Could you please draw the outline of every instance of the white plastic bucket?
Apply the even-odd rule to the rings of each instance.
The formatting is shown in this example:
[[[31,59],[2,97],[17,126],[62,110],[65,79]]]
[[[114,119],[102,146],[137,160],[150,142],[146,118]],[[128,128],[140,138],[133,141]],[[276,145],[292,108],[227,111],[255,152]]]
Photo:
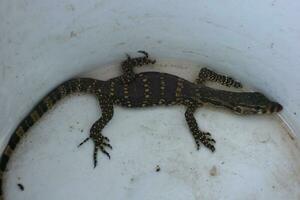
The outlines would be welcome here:
[[[99,152],[100,165],[93,171],[92,166],[92,143],[81,149],[76,148],[77,143],[86,136],[91,125],[100,113],[95,100],[91,97],[84,96],[69,98],[43,119],[32,131],[33,138],[27,137],[14,155],[10,164],[8,181],[4,184],[8,199],[95,199],[252,199],[299,199],[300,169],[298,141],[300,126],[300,73],[299,13],[300,1],[229,1],[225,2],[209,1],[148,1],[142,0],[104,1],[38,1],[28,0],[26,1],[1,1],[0,6],[0,99],[1,127],[0,144],[3,149],[14,129],[27,112],[52,88],[71,77],[97,69],[99,77],[107,79],[118,74],[117,65],[124,57],[125,52],[133,54],[140,49],[147,51],[159,61],[157,67],[147,69],[176,73],[190,79],[196,75],[201,66],[209,66],[217,71],[233,76],[252,89],[263,93],[282,104],[284,109],[280,116],[288,125],[290,135],[278,133],[275,140],[272,133],[261,134],[263,116],[244,118],[216,109],[204,108],[206,115],[197,114],[200,127],[210,131],[217,139],[217,151],[214,155],[204,149],[197,152],[185,124],[183,108],[159,108],[137,111],[118,108],[112,121],[103,133],[111,137],[112,145],[116,148],[111,152],[112,160],[109,161]],[[217,127],[224,127],[225,132],[233,129],[234,134],[244,131],[242,127],[257,128],[244,137],[259,140],[246,146],[225,134]],[[25,185],[25,190],[20,192],[16,185],[20,182]],[[220,125],[224,118],[229,120],[226,126]],[[272,156],[280,158],[280,162],[273,162]],[[257,158],[257,151],[267,155]],[[161,169],[160,173],[155,171],[157,164]],[[278,151],[274,151],[274,145],[278,145]],[[273,122],[266,120],[270,127]],[[274,141],[268,149],[269,141]],[[106,68],[112,64],[116,67]],[[239,134],[239,140],[244,140]]]

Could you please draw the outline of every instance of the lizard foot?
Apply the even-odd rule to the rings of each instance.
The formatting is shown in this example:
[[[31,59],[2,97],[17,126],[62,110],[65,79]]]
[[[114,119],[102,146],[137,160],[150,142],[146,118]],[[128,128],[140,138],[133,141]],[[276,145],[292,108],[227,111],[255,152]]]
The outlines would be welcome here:
[[[155,58],[154,60],[150,59],[149,60],[149,55],[146,51],[140,50],[136,52],[140,53],[144,55],[143,59],[144,57],[144,64],[155,64],[156,62]]]
[[[215,140],[211,138],[211,134],[207,132],[200,132],[199,134],[195,135],[194,136],[195,141],[197,146],[197,150],[201,149],[200,148],[200,142],[206,147],[212,151],[213,153],[215,150],[214,143],[216,143],[216,141]]]
[[[226,86],[231,87],[231,86],[235,88],[243,88],[242,84],[238,81],[237,81],[230,77],[227,78],[227,83],[225,83]]]
[[[123,65],[127,64],[128,65],[137,66],[141,66],[149,64],[155,64],[156,62],[156,60],[153,60],[149,58],[149,54],[145,51],[140,50],[140,51],[137,52],[140,53],[144,55],[145,56],[132,58],[127,54],[126,53],[127,58],[123,63]]]
[[[103,152],[110,160],[110,156],[109,154],[105,149],[105,147],[112,149],[112,146],[108,143],[109,141],[109,139],[101,134],[93,132],[92,131],[89,137],[88,137],[79,144],[78,147],[79,147],[85,143],[90,139],[92,139],[94,143],[94,150],[93,155],[94,165],[94,169],[97,165],[97,156],[98,150],[101,150],[102,154]]]

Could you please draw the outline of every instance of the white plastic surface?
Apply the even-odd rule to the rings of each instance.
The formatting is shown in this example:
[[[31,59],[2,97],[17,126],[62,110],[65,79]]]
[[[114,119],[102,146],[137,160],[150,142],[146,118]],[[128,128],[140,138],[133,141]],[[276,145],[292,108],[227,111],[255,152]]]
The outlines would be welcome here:
[[[298,144],[300,117],[300,84],[299,75],[300,53],[299,33],[300,35],[299,13],[300,3],[292,0],[252,1],[196,1],[187,3],[183,1],[110,1],[35,1],[31,0],[25,1],[0,1],[0,119],[1,134],[0,139],[2,148],[18,123],[37,101],[53,87],[72,76],[98,68],[101,73],[98,77],[102,78],[117,74],[115,69],[100,68],[112,63],[117,63],[124,58],[124,52],[132,53],[140,49],[146,50],[156,58],[192,61],[187,67],[170,67],[158,66],[154,69],[180,75],[192,80],[202,65],[208,65],[217,70],[235,77],[253,89],[264,93],[282,103],[285,109],[282,115],[293,129],[296,136],[289,135],[278,120],[270,116],[240,117],[219,109],[205,108],[197,113],[197,119],[201,128],[211,132],[217,140],[217,151],[214,155],[204,149],[197,153],[184,121],[183,108],[178,107],[141,110],[132,110],[116,108],[116,115],[104,132],[111,139],[114,149],[111,153],[112,158],[109,162],[103,155],[99,154],[99,166],[93,171],[91,158],[92,148],[90,143],[79,149],[75,147],[87,134],[90,126],[99,115],[97,104],[93,98],[84,96],[69,98],[59,105],[31,130],[30,135],[22,143],[10,162],[8,180],[4,182],[7,199],[113,199],[197,199],[299,199],[299,151]],[[20,182],[26,187],[24,192],[19,191],[16,184]],[[161,169],[160,173],[155,171],[157,164]]]

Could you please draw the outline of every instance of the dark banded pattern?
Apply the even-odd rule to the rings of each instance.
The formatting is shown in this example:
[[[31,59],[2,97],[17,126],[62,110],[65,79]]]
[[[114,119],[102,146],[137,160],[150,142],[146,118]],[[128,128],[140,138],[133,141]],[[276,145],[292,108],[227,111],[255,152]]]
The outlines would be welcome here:
[[[132,58],[128,55],[126,60],[121,63],[121,67],[123,71],[123,75],[106,81],[101,81],[88,78],[76,78],[65,82],[57,87],[41,100],[19,125],[10,138],[8,144],[3,151],[0,163],[0,200],[3,200],[2,179],[5,170],[10,157],[20,140],[35,123],[37,121],[61,99],[72,93],[81,92],[94,94],[99,102],[102,113],[101,117],[93,124],[90,130],[90,135],[79,144],[79,147],[91,139],[94,144],[93,160],[95,168],[97,164],[97,152],[100,151],[110,158],[107,148],[112,149],[108,138],[102,135],[102,130],[109,122],[112,118],[114,112],[113,107],[115,103],[126,107],[142,107],[160,105],[172,105],[177,104],[186,106],[185,118],[196,144],[198,150],[201,143],[212,151],[216,151],[214,145],[215,141],[209,133],[201,131],[194,116],[196,109],[206,104],[227,108],[239,114],[258,114],[278,112],[282,110],[282,106],[278,103],[270,100],[262,94],[257,92],[233,92],[213,89],[205,86],[205,81],[213,81],[229,87],[232,86],[236,88],[243,87],[240,83],[232,78],[218,74],[206,68],[201,69],[199,76],[195,83],[170,74],[155,72],[148,72],[135,74],[132,68],[148,64],[154,64],[156,60],[151,60],[146,52],[140,51],[143,55],[142,57]]]
[[[98,80],[87,78],[76,78],[65,82],[60,85],[53,90],[45,96],[21,122],[16,129],[9,139],[8,143],[3,152],[0,161],[0,200],[3,200],[3,194],[2,185],[3,175],[6,169],[6,167],[11,155],[17,146],[21,139],[32,126],[49,110],[60,100],[66,96],[70,94],[79,92],[90,93],[95,93],[96,89],[104,87],[104,82]]]

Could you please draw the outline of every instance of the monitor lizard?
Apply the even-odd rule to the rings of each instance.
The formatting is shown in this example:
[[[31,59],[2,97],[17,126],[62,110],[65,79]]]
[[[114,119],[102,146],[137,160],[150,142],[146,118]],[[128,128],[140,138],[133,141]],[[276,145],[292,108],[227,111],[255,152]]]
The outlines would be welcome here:
[[[150,59],[148,53],[144,51],[138,51],[144,55],[139,57],[131,58],[128,54],[126,60],[121,61],[122,75],[105,81],[89,78],[74,78],[64,82],[55,88],[45,96],[19,124],[11,136],[2,154],[0,162],[0,200],[4,200],[2,186],[3,175],[10,157],[20,140],[33,125],[49,110],[60,100],[68,95],[76,93],[89,93],[94,95],[97,99],[103,115],[91,126],[89,136],[77,146],[81,146],[89,140],[92,140],[94,144],[93,159],[94,167],[97,167],[97,152],[100,151],[110,158],[107,148],[112,149],[108,138],[101,133],[103,129],[113,117],[114,109],[114,105],[118,105],[130,108],[143,107],[148,107],[160,105],[182,105],[186,107],[185,118],[196,144],[198,151],[201,143],[213,152],[215,151],[214,143],[216,142],[211,136],[210,132],[205,132],[200,130],[194,116],[196,109],[208,104],[214,106],[226,108],[238,114],[256,114],[273,113],[281,111],[283,107],[278,103],[270,100],[264,95],[258,92],[236,92],[214,89],[205,85],[206,81],[212,81],[230,87],[241,88],[242,84],[231,77],[219,74],[207,68],[202,68],[199,73],[198,78],[192,82],[171,74],[155,72],[146,72],[135,74],[134,67],[155,63],[155,59]]]

